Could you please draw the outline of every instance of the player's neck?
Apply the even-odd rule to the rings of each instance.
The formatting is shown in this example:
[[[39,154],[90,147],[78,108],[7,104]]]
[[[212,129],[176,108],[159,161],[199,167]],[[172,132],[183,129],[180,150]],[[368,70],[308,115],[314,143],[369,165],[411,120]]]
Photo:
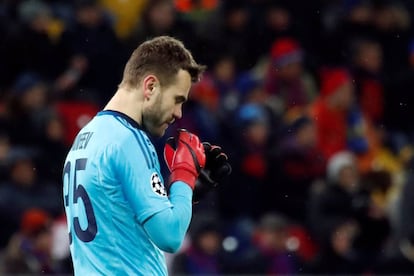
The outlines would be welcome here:
[[[137,123],[141,125],[141,121],[142,105],[143,101],[138,98],[139,93],[135,91],[126,90],[120,87],[111,99],[104,108],[104,110],[112,110],[121,112],[127,115],[137,122]]]

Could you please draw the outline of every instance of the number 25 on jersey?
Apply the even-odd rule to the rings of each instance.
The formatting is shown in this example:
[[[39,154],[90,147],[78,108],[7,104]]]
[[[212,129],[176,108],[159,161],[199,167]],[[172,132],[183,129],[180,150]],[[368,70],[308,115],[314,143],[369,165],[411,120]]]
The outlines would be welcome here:
[[[85,188],[79,180],[81,173],[86,170],[87,158],[75,159],[74,165],[71,161],[67,161],[64,167],[63,174],[64,200],[65,208],[67,208],[68,222],[70,243],[72,243],[74,237],[84,242],[91,242],[95,237],[98,230],[94,212],[89,196]]]

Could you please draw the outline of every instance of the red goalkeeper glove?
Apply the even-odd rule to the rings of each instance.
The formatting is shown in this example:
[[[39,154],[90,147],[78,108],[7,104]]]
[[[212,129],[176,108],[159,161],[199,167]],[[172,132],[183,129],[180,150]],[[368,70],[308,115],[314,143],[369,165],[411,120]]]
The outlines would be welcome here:
[[[202,168],[205,166],[206,158],[203,145],[200,142],[198,137],[184,129],[180,129],[178,132],[177,138],[169,138],[166,143],[164,150],[164,157],[168,167],[171,172],[169,184],[171,184],[177,181],[182,181],[187,184],[193,189],[194,189],[196,182]]]
[[[232,169],[230,164],[229,164],[227,155],[223,151],[221,147],[205,142],[203,143],[204,151],[206,156],[206,160],[205,167],[200,169],[200,173],[196,181],[194,191],[193,198],[193,202],[197,202],[205,196],[209,191],[217,186],[226,176],[230,175]],[[175,152],[175,138],[170,137],[167,141],[166,145],[164,149],[164,156],[167,165],[170,171],[172,171],[172,165],[173,159]]]

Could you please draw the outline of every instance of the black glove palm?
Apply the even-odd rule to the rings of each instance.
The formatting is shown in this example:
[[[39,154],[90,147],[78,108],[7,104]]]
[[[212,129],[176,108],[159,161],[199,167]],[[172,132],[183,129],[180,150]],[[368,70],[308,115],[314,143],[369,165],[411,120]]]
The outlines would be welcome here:
[[[211,144],[207,142],[203,142],[206,158],[206,163],[204,168],[202,168],[199,176],[196,182],[193,195],[193,202],[197,202],[205,196],[209,191],[215,187],[227,176],[231,174],[232,169],[230,164],[229,164],[227,155],[223,151],[221,147]]]

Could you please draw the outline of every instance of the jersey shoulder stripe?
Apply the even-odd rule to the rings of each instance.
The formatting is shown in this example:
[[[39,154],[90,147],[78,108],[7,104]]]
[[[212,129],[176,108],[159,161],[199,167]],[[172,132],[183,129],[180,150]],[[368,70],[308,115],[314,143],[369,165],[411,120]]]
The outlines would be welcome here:
[[[152,147],[152,143],[151,145],[150,142],[148,138],[145,138],[143,132],[139,131],[138,130],[138,135],[141,139],[140,142],[141,140],[144,144],[145,145],[147,141],[148,146],[144,146],[144,147],[147,151],[149,159],[151,162],[152,169],[153,168],[155,168],[155,163],[152,155],[153,151],[151,151],[150,147]]]
[[[137,132],[133,129],[129,127],[126,128],[131,131],[135,138],[145,158],[146,163],[149,170],[151,167],[150,160],[152,160],[148,151],[147,147],[145,147],[145,143],[142,141],[141,137],[138,136],[138,132]],[[120,117],[115,115],[114,118],[122,124],[124,124],[121,119]]]

